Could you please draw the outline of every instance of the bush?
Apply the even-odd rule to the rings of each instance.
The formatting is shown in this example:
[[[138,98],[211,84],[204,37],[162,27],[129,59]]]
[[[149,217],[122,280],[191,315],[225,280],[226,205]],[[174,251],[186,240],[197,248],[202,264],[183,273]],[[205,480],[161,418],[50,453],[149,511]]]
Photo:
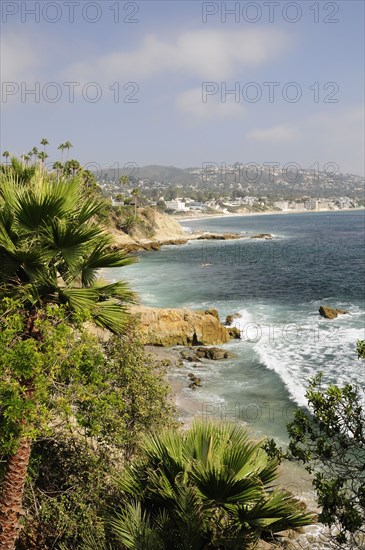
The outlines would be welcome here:
[[[164,378],[164,369],[146,354],[137,336],[138,327],[131,323],[122,337],[113,337],[102,347],[92,336],[87,335],[71,353],[68,361],[56,381],[49,405],[53,410],[52,433],[46,437],[39,437],[32,449],[31,466],[26,488],[24,526],[17,549],[22,550],[67,548],[71,550],[80,548],[80,543],[90,532],[102,544],[105,539],[102,517],[106,509],[111,507],[115,494],[115,479],[119,471],[124,468],[125,461],[133,455],[138,455],[143,435],[160,431],[164,427],[177,425],[173,419],[174,407],[169,397],[169,387]],[[82,366],[77,369],[72,368],[75,361]]]

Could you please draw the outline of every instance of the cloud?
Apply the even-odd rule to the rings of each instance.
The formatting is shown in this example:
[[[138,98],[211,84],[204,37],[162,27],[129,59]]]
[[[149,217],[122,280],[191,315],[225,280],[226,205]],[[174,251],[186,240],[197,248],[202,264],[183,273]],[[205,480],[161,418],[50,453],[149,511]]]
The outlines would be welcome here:
[[[340,172],[364,174],[364,127],[365,119],[363,106],[347,108],[337,109],[333,112],[322,112],[306,118],[300,118],[289,124],[272,126],[262,129],[255,129],[245,135],[247,141],[259,142],[263,149],[270,147],[270,154],[281,158],[283,154],[293,159],[300,157],[309,165],[318,162],[322,165],[328,162],[333,162],[337,164]]]
[[[245,112],[244,108],[238,103],[228,101],[225,103],[221,102],[220,95],[213,96],[209,96],[208,101],[203,102],[202,91],[202,87],[197,87],[183,92],[177,96],[176,103],[179,109],[186,113],[202,119],[212,119],[242,116]]]
[[[8,32],[1,37],[1,46],[0,50],[1,60],[1,80],[4,82],[18,82],[23,81],[30,77],[35,69],[41,65],[41,58],[39,45],[28,36],[13,32]]]
[[[124,51],[115,51],[102,55],[80,60],[72,64],[66,69],[67,77],[86,82],[94,80],[96,75],[99,80],[138,79],[149,78],[167,71],[187,75],[197,76],[202,79],[224,79],[247,67],[260,65],[274,58],[282,52],[289,43],[287,35],[274,29],[222,30],[216,30],[207,29],[200,31],[188,31],[180,33],[173,41],[165,41],[154,35],[146,36],[140,47],[128,52]]]
[[[285,125],[278,125],[263,129],[257,129],[247,134],[247,138],[253,140],[260,142],[290,142],[297,139],[298,137],[297,129],[291,126]]]

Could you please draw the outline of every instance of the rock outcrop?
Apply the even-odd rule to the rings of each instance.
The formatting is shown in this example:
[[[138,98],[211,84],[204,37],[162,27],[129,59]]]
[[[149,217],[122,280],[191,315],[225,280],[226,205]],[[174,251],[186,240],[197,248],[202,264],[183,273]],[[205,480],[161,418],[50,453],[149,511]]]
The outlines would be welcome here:
[[[347,314],[350,312],[349,311],[341,309],[333,308],[325,305],[321,305],[319,309],[319,311],[320,315],[328,319],[333,319],[338,317],[338,315],[343,314]]]
[[[227,326],[231,326],[233,323],[235,319],[243,318],[241,317],[243,316],[239,313],[235,313],[233,314],[227,315],[225,322],[225,323]]]
[[[198,347],[193,349],[185,350],[180,351],[180,355],[183,360],[188,361],[192,363],[202,363],[202,359],[217,360],[222,360],[230,358],[236,357],[236,355],[228,350],[217,347]],[[199,365],[192,364],[193,367],[197,367]]]
[[[113,235],[116,248],[122,248],[128,252],[133,252],[147,250],[158,250],[165,245],[181,245],[186,244],[191,240],[229,240],[242,238],[242,235],[237,233],[220,233],[200,232],[191,234],[186,232],[174,217],[164,214],[149,207],[145,208],[137,208],[137,214],[138,222],[128,232],[128,234],[120,229],[113,228],[109,230]]]
[[[227,343],[231,338],[227,328],[220,323],[216,310],[200,311],[195,311],[187,309],[157,308],[142,306],[130,306],[131,315],[139,319],[142,339],[145,344],[169,347],[179,345],[188,346],[211,345],[217,345]]]
[[[238,239],[242,238],[242,235],[238,233],[215,233],[205,232],[196,237],[196,240],[231,240]]]
[[[268,233],[263,233],[249,237],[252,239],[272,239],[272,235]]]
[[[236,339],[241,339],[241,332],[239,328],[237,327],[227,327],[227,329],[231,337],[231,338]]]
[[[202,386],[201,379],[193,374],[194,373],[190,373],[188,376],[191,382],[190,381],[189,388],[191,389],[195,389]]]
[[[197,357],[200,358],[204,358],[212,360],[219,360],[226,359],[232,357],[234,357],[234,354],[224,349],[216,347],[199,347],[196,352]]]

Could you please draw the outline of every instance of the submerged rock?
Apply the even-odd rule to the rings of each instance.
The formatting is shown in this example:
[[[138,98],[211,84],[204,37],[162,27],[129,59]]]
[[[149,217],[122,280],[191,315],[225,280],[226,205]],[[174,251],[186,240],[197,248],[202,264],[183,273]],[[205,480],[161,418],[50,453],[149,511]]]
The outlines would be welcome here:
[[[201,362],[194,351],[186,350],[184,350],[180,352],[181,357],[185,360],[191,362]]]
[[[227,315],[225,323],[225,325],[230,326],[231,326],[234,320],[237,319],[241,318],[243,316],[239,313],[235,313],[233,314]]]
[[[201,379],[192,373],[189,373],[188,377],[191,381],[190,385],[189,383],[189,388],[192,389],[194,389],[202,386]]]
[[[268,233],[263,233],[249,237],[252,239],[272,239],[272,235]]]
[[[319,309],[319,312],[322,317],[329,319],[333,319],[338,317],[338,315],[343,314],[348,314],[349,312],[350,311],[329,307],[331,306],[321,305]]]
[[[242,238],[242,235],[238,233],[213,233],[205,232],[203,233],[197,237],[197,240],[231,240],[238,239]]]
[[[234,356],[235,355],[226,350],[221,348],[215,347],[199,347],[197,350],[196,355],[200,358],[204,358],[212,360],[219,360],[226,359]]]

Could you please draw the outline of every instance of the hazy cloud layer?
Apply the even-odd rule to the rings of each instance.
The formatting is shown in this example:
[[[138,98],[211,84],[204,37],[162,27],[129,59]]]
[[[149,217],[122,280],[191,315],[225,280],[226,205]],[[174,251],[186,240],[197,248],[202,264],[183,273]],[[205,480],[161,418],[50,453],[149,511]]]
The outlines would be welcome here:
[[[288,46],[289,40],[285,34],[276,30],[251,29],[247,30],[208,30],[182,32],[172,41],[166,41],[154,35],[146,36],[140,47],[128,52],[124,50],[118,50],[99,56],[81,60],[69,66],[66,73],[69,77],[83,81],[89,81],[97,78],[106,80],[122,78],[146,79],[167,72],[184,73],[184,75],[195,76],[201,79],[223,79],[229,77],[239,70],[264,63],[277,56]]]

